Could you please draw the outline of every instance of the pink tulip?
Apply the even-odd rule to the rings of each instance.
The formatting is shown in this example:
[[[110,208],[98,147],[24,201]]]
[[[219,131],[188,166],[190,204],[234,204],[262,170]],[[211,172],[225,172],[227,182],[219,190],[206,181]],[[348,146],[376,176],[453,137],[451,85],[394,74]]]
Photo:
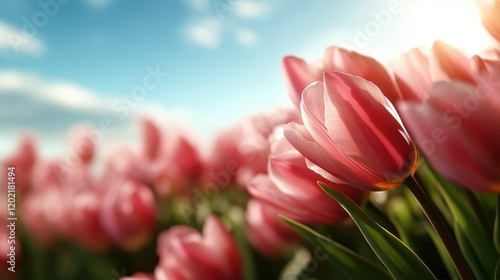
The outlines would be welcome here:
[[[14,173],[15,173],[16,190],[19,192],[24,192],[28,191],[31,187],[32,181],[32,170],[35,164],[37,158],[36,151],[36,146],[35,141],[32,137],[28,136],[23,136],[20,141],[17,151],[2,163],[2,170],[7,170],[8,167],[15,167]],[[2,176],[2,184],[6,187],[8,178],[5,173],[5,176]]]
[[[500,192],[500,148],[498,141],[500,134],[497,121],[500,116],[500,82],[498,74],[492,75],[494,69],[487,70],[484,68],[479,76],[482,80],[478,87],[458,82],[441,82],[431,88],[427,102],[420,104],[409,102],[404,102],[397,105],[405,123],[421,150],[429,161],[439,173],[463,186],[477,191],[494,192]],[[500,70],[498,63],[496,71]]]
[[[105,179],[113,179],[117,177],[123,179],[134,181],[141,184],[150,185],[154,184],[154,174],[151,161],[143,155],[134,152],[128,147],[119,147],[112,152],[107,159],[106,168]]]
[[[235,183],[244,186],[248,180],[258,173],[266,173],[267,166],[268,148],[267,138],[270,134],[276,125],[283,124],[289,115],[287,110],[278,110],[270,114],[257,114],[244,119],[240,121],[234,126],[219,135],[204,167],[202,178],[202,185],[216,185],[220,188],[225,188]]]
[[[408,100],[423,101],[427,96],[428,91],[433,82],[430,70],[430,60],[428,55],[421,49],[415,48],[401,55],[395,62],[393,66],[394,76],[396,84],[397,85],[401,96],[403,100]]]
[[[68,143],[69,145],[70,151],[74,153],[78,157],[77,162],[80,163],[87,164],[91,162],[94,156],[96,145],[97,144],[92,135],[93,131],[92,126],[88,125],[76,127],[70,131]]]
[[[302,93],[306,86],[316,81],[322,81],[324,71],[329,72],[336,71],[348,73],[357,76],[359,76],[376,84],[382,91],[386,97],[393,102],[400,98],[388,72],[382,65],[373,58],[359,54],[355,52],[336,47],[329,47],[325,52],[322,60],[309,65],[302,59],[291,56],[283,58],[283,68],[288,80],[290,96],[295,105],[299,107]]]
[[[166,145],[163,146],[159,156],[151,166],[154,183],[155,192],[162,196],[166,196],[183,193],[190,190],[193,181],[197,180],[203,167],[203,163],[198,151],[197,147],[186,133],[179,132],[166,138]]]
[[[71,214],[70,219],[74,232],[73,236],[88,249],[95,251],[101,251],[107,248],[109,241],[100,220],[100,206],[101,194],[96,190],[87,190],[77,194],[73,199],[70,212]]]
[[[100,220],[104,230],[111,240],[126,250],[133,251],[139,249],[147,243],[156,228],[157,222],[155,201],[154,196],[150,188],[132,181],[121,181],[117,180],[109,185],[101,201],[100,208]]]
[[[155,123],[148,119],[143,119],[140,124],[142,131],[143,143],[144,155],[148,158],[152,160],[156,158],[159,152],[161,146],[162,137],[161,133],[159,129]]]
[[[482,22],[484,26],[493,37],[498,41],[500,41],[500,0],[480,0],[478,2],[481,14]]]
[[[342,208],[339,204],[334,201],[319,188],[316,182],[321,181],[341,191],[355,201],[361,202],[365,196],[363,191],[349,185],[336,183],[327,180],[309,168],[306,160],[287,140],[283,135],[282,129],[278,129],[272,137],[271,146],[271,152],[269,160],[268,171],[269,176],[265,175],[256,176],[249,184],[248,189],[253,196],[274,206],[283,214],[300,222],[318,224],[332,224],[347,217],[347,213]]]
[[[200,279],[211,280],[235,280],[242,279],[242,261],[235,240],[228,231],[224,227],[220,220],[213,216],[209,216],[205,221],[202,234],[191,228],[183,225],[175,226],[164,232],[158,238],[158,253],[160,260],[158,265],[155,270],[155,276],[157,280],[196,280]]]
[[[444,42],[437,40],[432,47],[432,54],[430,58],[430,71],[434,81],[459,80],[466,83],[475,84],[476,82],[471,69],[469,58],[459,50],[450,46]]]
[[[250,243],[262,254],[269,257],[278,256],[283,253],[288,247],[299,239],[299,235],[289,226],[282,221],[278,216],[279,210],[270,205],[255,199],[253,199],[248,202],[246,212],[246,218],[248,225],[247,233]]]
[[[36,232],[36,236],[35,234],[34,237],[41,245],[47,246],[54,243],[58,234],[55,231],[51,226],[46,215],[48,206],[45,199],[43,195],[30,194],[26,197],[21,206],[21,218],[23,222],[27,229],[31,232]]]
[[[359,77],[337,72],[324,73],[324,82],[314,83],[304,90],[301,103],[301,109],[304,126],[293,123],[285,125],[285,135],[289,142],[306,158],[319,167],[314,169],[331,181],[346,183],[362,189],[371,191],[386,190],[399,186],[407,177],[413,174],[416,169],[418,156],[415,145],[410,139],[393,106],[375,85]]]

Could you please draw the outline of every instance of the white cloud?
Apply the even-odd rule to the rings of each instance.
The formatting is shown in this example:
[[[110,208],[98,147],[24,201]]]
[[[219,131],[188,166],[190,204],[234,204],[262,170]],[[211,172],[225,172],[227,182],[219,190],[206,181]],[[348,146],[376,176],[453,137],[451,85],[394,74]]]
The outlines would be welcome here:
[[[258,42],[258,38],[256,34],[252,31],[247,29],[241,29],[234,32],[235,36],[235,37],[238,42],[242,45],[246,47],[251,47],[255,46]]]
[[[271,6],[266,2],[259,2],[247,0],[241,0],[235,4],[235,13],[242,18],[248,19],[259,18],[260,18],[269,14]]]
[[[4,136],[0,142],[0,158],[10,153],[16,145],[20,133],[27,130],[38,134],[40,139],[44,139],[41,144],[43,149],[50,150],[50,154],[60,154],[67,131],[76,124],[88,123],[98,128],[105,119],[116,128],[112,134],[105,135],[102,149],[113,146],[114,141],[121,138],[134,140],[130,136],[137,136],[138,132],[136,124],[138,116],[148,116],[163,124],[169,120],[182,123],[190,124],[193,119],[190,109],[180,108],[167,109],[160,104],[153,103],[147,100],[137,101],[137,108],[129,107],[129,113],[123,118],[123,111],[117,112],[112,105],[116,100],[103,98],[101,94],[77,84],[66,81],[58,81],[48,80],[38,75],[14,70],[2,70],[0,76],[0,127]],[[129,96],[132,93],[124,93]]]
[[[84,0],[86,3],[96,8],[103,8],[108,6],[114,2],[114,0]]]
[[[24,34],[22,30],[18,29],[0,21],[0,52],[4,51],[9,52],[24,53],[32,55],[39,55],[43,53],[45,48],[43,43],[39,40],[34,37],[30,34]]]
[[[209,18],[187,26],[184,32],[186,39],[193,43],[204,47],[211,48],[217,48],[220,44],[222,33],[222,27],[221,22],[214,18]]]
[[[22,73],[12,70],[7,70],[3,71],[0,71],[0,95],[10,93],[15,93],[25,95],[28,97],[41,101],[48,102],[62,106],[75,109],[82,109],[95,108],[99,106],[99,101],[95,93],[78,85],[63,81],[53,81],[49,82],[45,81],[33,74]]]

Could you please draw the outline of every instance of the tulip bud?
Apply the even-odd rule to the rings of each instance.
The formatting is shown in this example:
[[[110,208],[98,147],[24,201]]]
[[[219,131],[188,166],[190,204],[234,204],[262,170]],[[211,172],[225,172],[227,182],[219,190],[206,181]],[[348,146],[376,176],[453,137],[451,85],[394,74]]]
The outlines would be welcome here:
[[[242,279],[242,261],[235,240],[231,235],[224,227],[220,220],[213,216],[209,216],[205,221],[202,234],[191,228],[186,226],[175,226],[164,232],[158,238],[158,254],[161,260],[155,270],[155,276],[157,280],[175,279],[196,280],[200,279],[211,280],[235,280]]]
[[[143,185],[130,181],[116,181],[108,186],[102,199],[100,207],[100,220],[104,230],[112,241],[126,250],[133,251],[139,249],[148,242],[156,227],[157,221],[156,215],[155,200],[151,189]]]

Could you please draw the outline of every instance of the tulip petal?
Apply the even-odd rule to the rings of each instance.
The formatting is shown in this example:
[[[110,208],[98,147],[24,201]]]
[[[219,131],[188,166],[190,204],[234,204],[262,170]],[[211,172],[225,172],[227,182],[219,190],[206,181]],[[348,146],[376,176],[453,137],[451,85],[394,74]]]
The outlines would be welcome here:
[[[325,67],[325,71],[330,72],[335,71],[348,73],[355,76],[359,76],[367,80],[372,82],[378,86],[386,97],[393,102],[398,101],[400,97],[395,87],[389,74],[383,65],[371,57],[365,56],[355,52],[336,47],[330,47],[325,52],[323,60]]]
[[[333,71],[332,73],[325,73],[325,83],[329,98],[332,102],[325,102],[327,117],[327,126],[332,132],[330,133],[336,142],[341,141],[344,145],[341,149],[358,162],[359,168],[371,176],[375,177],[380,176],[375,174],[375,170],[380,174],[400,174],[389,179],[395,183],[407,176],[414,164],[414,156],[407,159],[403,156],[414,154],[414,148],[407,134],[399,120],[393,106],[374,84],[358,77]],[[335,127],[340,122],[344,123],[347,131],[337,134],[341,137],[348,138],[347,134],[352,137],[350,141],[336,138]],[[366,154],[356,154],[357,151],[362,151]]]
[[[232,275],[241,275],[241,263],[240,254],[237,248],[237,245],[231,235],[219,220],[213,216],[209,216],[206,220],[203,227],[203,231],[204,243],[214,251],[220,253],[220,258],[227,261],[221,263],[225,266],[226,273],[229,277]]]
[[[432,79],[430,71],[429,58],[421,49],[415,48],[400,56],[393,65],[394,69],[394,74],[395,80],[400,90],[403,100],[408,100],[423,101],[426,97],[428,91],[432,84]]]
[[[295,123],[290,123],[285,125],[284,130],[285,136],[292,145],[304,156],[325,170],[347,183],[359,188],[366,190],[381,190],[370,182],[378,182],[378,178],[367,173],[357,174],[353,170],[358,170],[358,166],[356,165],[348,158],[351,163],[352,168],[346,166],[343,162],[339,162],[336,158],[331,156],[320,146],[315,141],[304,126],[299,125]],[[346,154],[341,154],[342,157],[347,158]],[[336,153],[342,153],[337,148]]]
[[[434,81],[451,80],[458,80],[475,85],[475,80],[472,74],[468,58],[463,53],[440,40],[434,42],[432,49],[432,54],[430,60],[430,68]]]
[[[288,87],[290,96],[295,105],[298,107],[300,103],[302,92],[309,84],[316,81],[320,81],[323,70],[319,67],[313,65],[309,65],[308,63],[301,59],[293,56],[288,56],[283,59],[283,68],[286,75]]]

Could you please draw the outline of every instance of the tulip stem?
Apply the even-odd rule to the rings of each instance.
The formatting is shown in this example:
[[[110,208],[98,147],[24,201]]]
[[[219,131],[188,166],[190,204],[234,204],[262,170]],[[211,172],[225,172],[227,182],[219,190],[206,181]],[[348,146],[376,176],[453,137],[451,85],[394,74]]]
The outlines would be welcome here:
[[[427,218],[439,237],[450,257],[461,279],[465,280],[474,279],[466,261],[444,221],[437,209],[428,196],[415,177],[411,176],[404,181],[404,183],[408,188],[419,204]]]

